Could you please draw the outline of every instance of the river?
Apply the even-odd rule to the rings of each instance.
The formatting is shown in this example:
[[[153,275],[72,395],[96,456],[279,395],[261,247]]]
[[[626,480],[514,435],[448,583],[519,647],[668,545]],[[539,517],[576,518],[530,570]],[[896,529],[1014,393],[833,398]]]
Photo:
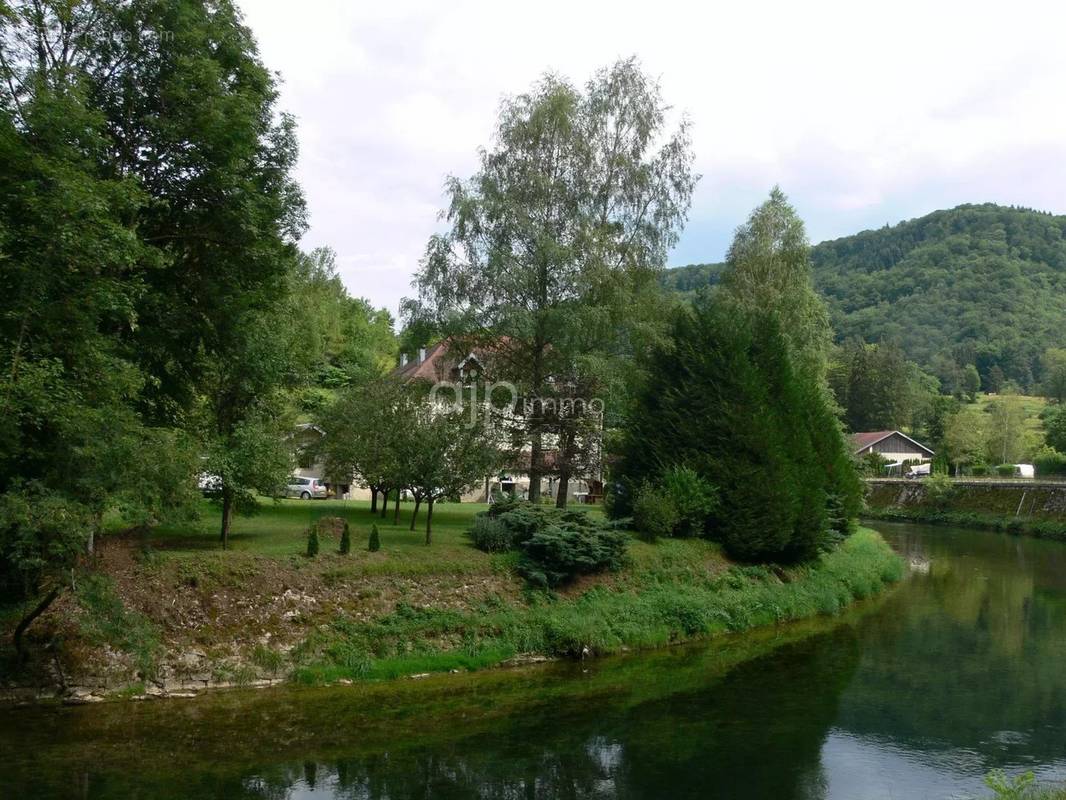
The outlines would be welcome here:
[[[389,685],[231,692],[192,699],[63,708],[25,708],[0,711],[0,798],[158,798],[744,798],[860,800],[974,797],[982,794],[982,777],[994,767],[1066,781],[1066,545],[969,530],[875,523],[912,566],[901,586],[838,617],[686,647],[601,660],[395,682]]]

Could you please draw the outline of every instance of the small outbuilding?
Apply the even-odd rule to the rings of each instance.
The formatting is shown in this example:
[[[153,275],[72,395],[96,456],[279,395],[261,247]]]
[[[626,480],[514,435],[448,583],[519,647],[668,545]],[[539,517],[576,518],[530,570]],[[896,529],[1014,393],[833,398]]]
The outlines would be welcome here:
[[[897,430],[871,432],[862,432],[851,434],[855,455],[861,457],[871,453],[876,453],[891,463],[920,462],[931,460],[935,454],[933,450]]]

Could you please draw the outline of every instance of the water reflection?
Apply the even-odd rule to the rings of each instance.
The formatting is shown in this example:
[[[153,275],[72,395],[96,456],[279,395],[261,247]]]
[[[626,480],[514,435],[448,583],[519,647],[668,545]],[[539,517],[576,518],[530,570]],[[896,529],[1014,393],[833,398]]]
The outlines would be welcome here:
[[[614,798],[675,797],[880,800],[884,798],[958,797],[977,790],[986,770],[1034,768],[1045,777],[1066,778],[1066,549],[1064,545],[972,532],[885,525],[885,532],[916,569],[895,593],[844,618],[690,648],[592,664],[479,676],[369,691],[286,692],[213,698],[184,703],[12,713],[0,720],[0,796],[210,798]]]

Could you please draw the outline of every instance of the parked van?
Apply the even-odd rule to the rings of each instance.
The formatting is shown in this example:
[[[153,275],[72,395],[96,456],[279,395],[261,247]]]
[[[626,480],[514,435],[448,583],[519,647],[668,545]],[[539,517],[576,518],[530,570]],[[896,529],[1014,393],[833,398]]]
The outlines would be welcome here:
[[[1015,464],[1015,477],[1028,478],[1035,478],[1035,467],[1031,464]]]

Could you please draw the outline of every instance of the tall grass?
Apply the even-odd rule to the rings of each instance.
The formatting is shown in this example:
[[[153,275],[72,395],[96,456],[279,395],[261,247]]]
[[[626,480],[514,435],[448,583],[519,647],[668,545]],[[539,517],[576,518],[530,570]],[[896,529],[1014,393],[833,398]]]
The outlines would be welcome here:
[[[670,564],[669,573],[687,572],[687,579],[676,580],[648,567],[616,586],[600,585],[571,600],[545,593],[530,594],[528,605],[487,607],[471,612],[399,606],[396,611],[369,624],[338,620],[326,630],[315,631],[294,652],[294,677],[300,683],[321,683],[340,679],[385,678],[421,672],[476,669],[497,664],[521,653],[576,657],[655,647],[816,616],[836,614],[856,600],[873,595],[902,576],[902,562],[875,532],[862,529],[836,550],[805,566],[773,570],[763,567],[734,567],[722,573],[697,578],[693,565]],[[673,561],[684,560],[680,553],[672,553]]]

